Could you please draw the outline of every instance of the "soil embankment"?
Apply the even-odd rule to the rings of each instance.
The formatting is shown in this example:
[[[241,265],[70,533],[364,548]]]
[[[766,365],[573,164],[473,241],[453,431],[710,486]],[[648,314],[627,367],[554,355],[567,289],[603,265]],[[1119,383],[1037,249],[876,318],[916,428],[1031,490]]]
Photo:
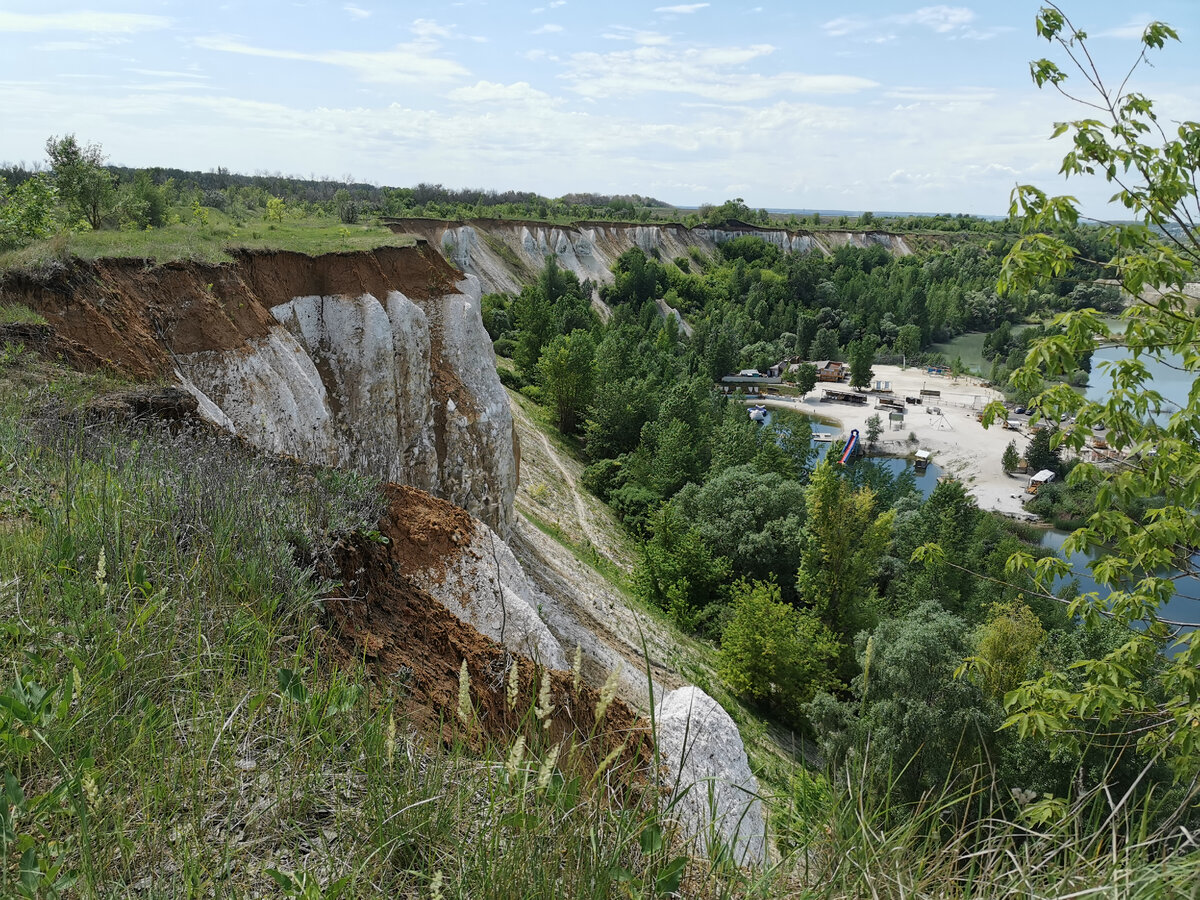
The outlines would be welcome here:
[[[393,289],[422,300],[455,292],[455,282],[461,278],[440,255],[424,246],[416,248],[382,248],[369,253],[347,253],[313,257],[286,251],[234,251],[235,264],[180,261],[154,266],[138,259],[75,260],[34,271],[13,271],[0,278],[0,297],[27,306],[47,319],[71,363],[86,370],[105,369],[139,380],[168,377],[174,368],[173,357],[199,352],[235,350],[267,335],[276,323],[270,309],[307,295],[384,296]]]
[[[364,663],[382,684],[399,682],[407,692],[408,711],[421,730],[450,740],[453,736],[503,738],[526,727],[539,690],[541,672],[533,664],[485,636],[446,610],[421,585],[412,572],[439,569],[463,547],[474,525],[467,514],[418,491],[394,485],[387,488],[388,506],[377,528],[387,544],[359,534],[339,545],[325,574],[342,582],[337,596],[326,599],[325,605],[338,656],[346,664]],[[648,759],[649,735],[642,720],[621,700],[613,700],[598,727],[595,715],[600,692],[584,682],[576,693],[570,672],[550,672],[553,712],[546,735],[554,743],[574,737],[578,745],[590,734],[597,737],[584,745],[593,766],[615,749],[625,744],[624,757],[641,765]],[[457,721],[459,674],[464,659],[467,664],[475,723],[468,729]],[[511,708],[505,693],[511,665],[519,665],[519,697]]]

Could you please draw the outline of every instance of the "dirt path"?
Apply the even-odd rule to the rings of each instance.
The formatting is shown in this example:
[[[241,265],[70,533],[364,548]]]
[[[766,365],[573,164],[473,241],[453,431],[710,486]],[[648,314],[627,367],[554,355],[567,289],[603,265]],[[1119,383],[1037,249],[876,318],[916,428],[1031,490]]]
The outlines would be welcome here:
[[[517,496],[520,504],[533,512],[542,521],[559,529],[572,543],[588,545],[598,554],[625,570],[630,569],[629,556],[623,544],[620,528],[609,511],[598,499],[586,495],[576,487],[584,469],[579,462],[563,455],[546,434],[530,417],[517,398],[511,397],[510,404],[522,446],[521,475]]]
[[[589,523],[589,516],[582,497],[575,485],[575,481],[564,465],[561,457],[554,448],[544,432],[539,432],[539,437],[547,455],[558,470],[570,491],[577,519],[581,529],[591,544],[598,548],[603,547],[604,541]]]

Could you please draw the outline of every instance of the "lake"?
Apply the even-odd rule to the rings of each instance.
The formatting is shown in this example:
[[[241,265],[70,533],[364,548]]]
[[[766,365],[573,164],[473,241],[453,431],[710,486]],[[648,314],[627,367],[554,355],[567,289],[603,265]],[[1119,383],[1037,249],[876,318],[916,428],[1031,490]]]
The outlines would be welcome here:
[[[927,500],[937,484],[937,480],[944,470],[932,463],[923,471],[915,469],[911,461],[905,458],[889,457],[868,457],[867,463],[885,468],[895,475],[903,473],[906,469],[912,471],[917,488]],[[796,411],[770,409],[765,424],[772,423],[785,428],[788,417],[799,417],[809,420],[814,432],[825,432],[832,435],[833,442],[819,442],[814,440],[812,446],[817,449],[818,461],[823,460],[835,442],[841,439],[843,433],[840,427]]]
[[[1080,593],[1098,592],[1102,598],[1107,595],[1109,589],[1099,585],[1093,577],[1089,565],[1101,552],[1096,550],[1088,554],[1076,553],[1068,557],[1061,550],[1068,533],[1055,529],[1048,529],[1041,539],[1041,546],[1053,550],[1070,564],[1077,578]],[[1160,609],[1160,617],[1174,621],[1195,624],[1200,623],[1200,583],[1194,578],[1185,577],[1176,583],[1176,594],[1169,603]],[[1192,557],[1193,565],[1200,565],[1200,553]],[[1180,574],[1177,569],[1166,574]]]
[[[1154,416],[1161,424],[1185,402],[1193,383],[1193,374],[1179,370],[1183,360],[1177,355],[1171,354],[1160,361],[1143,358],[1144,365],[1150,374],[1153,388],[1164,397],[1163,410]],[[1184,577],[1177,582],[1177,595],[1159,612],[1164,618],[1189,623],[1200,623],[1200,579]],[[1088,386],[1084,390],[1085,398],[1095,401],[1102,400],[1112,388],[1111,374],[1102,363],[1109,363],[1129,358],[1129,351],[1123,346],[1110,346],[1095,350],[1092,359],[1092,371]],[[1107,591],[1098,586],[1092,577],[1088,565],[1096,555],[1076,554],[1068,560],[1079,576],[1081,592],[1100,591],[1102,597]],[[1060,553],[1067,533],[1050,529],[1043,538],[1042,545]],[[1200,553],[1192,558],[1193,564],[1200,564]],[[1176,569],[1166,574],[1179,576],[1180,570]]]

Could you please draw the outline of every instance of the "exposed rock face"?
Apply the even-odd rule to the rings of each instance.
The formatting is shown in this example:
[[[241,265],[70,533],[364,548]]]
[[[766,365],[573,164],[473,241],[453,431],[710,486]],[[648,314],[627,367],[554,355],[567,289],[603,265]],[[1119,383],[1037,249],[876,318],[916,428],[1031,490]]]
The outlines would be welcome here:
[[[712,856],[712,843],[715,839],[728,848],[737,862],[743,864],[764,862],[766,849],[765,828],[757,782],[750,770],[745,750],[735,723],[719,704],[699,688],[687,686],[668,693],[656,709],[657,736],[664,767],[674,781],[675,810],[686,837],[708,856]]]
[[[511,532],[517,469],[512,417],[480,314],[478,280],[455,273],[432,249],[417,247],[312,258],[296,253],[246,253],[227,266],[181,263],[148,268],[136,260],[98,261],[49,277],[19,276],[3,286],[45,316],[79,363],[112,368],[138,378],[174,375],[196,399],[201,416],[241,435],[260,448],[323,464],[350,467],[383,479],[419,487],[463,507],[505,536]]]
[[[207,351],[179,357],[176,364],[188,387],[223,413],[221,421],[259,447],[331,465],[348,467],[440,494],[506,533],[511,527],[511,503],[516,484],[511,413],[495,372],[490,344],[478,313],[478,281],[471,277],[458,285],[462,293],[433,298],[419,305],[399,291],[390,291],[382,300],[373,296],[301,296],[270,309],[278,324],[267,336],[233,351]]]
[[[538,612],[546,598],[530,581],[509,547],[488,526],[447,502],[413,489],[393,487],[391,551],[400,563],[400,575],[435,598],[445,608],[485,636],[541,664],[560,670],[569,667],[565,653]]]
[[[691,228],[676,224],[640,225],[605,222],[583,222],[568,226],[552,226],[545,223],[480,218],[467,223],[417,219],[387,220],[394,230],[420,235],[436,246],[463,271],[478,276],[484,291],[516,293],[541,269],[547,256],[555,257],[559,266],[595,283],[611,283],[611,267],[620,254],[634,246],[667,259],[686,255],[693,246],[711,255],[722,243],[748,235],[754,235],[788,252],[831,254],[836,248],[848,244],[860,247],[879,245],[901,256],[913,252],[904,236],[887,232],[809,231],[735,224],[722,228],[699,227]]]

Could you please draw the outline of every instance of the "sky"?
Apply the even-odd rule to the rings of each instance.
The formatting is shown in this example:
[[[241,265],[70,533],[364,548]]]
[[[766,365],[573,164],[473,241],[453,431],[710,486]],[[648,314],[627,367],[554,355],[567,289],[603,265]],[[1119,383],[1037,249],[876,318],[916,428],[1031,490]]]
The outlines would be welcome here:
[[[1049,140],[1055,122],[1086,113],[1030,81],[1028,61],[1054,52],[1033,30],[1038,1],[990,0],[964,5],[875,0],[716,0],[683,4],[667,0],[443,0],[437,3],[372,0],[208,0],[79,0],[82,6],[43,0],[0,0],[0,162],[42,161],[47,136],[69,133],[100,145],[115,164],[326,177],[400,186],[424,182],[561,195],[569,192],[640,193],[686,207],[740,197],[752,207],[1004,214],[1015,183],[1078,196],[1088,214],[1104,216],[1111,189],[1099,180],[1065,182],[1057,173],[1068,139]],[[1130,86],[1155,99],[1163,121],[1200,118],[1200,0],[1064,0],[1063,8],[1085,31],[1101,72],[1119,81],[1136,57],[1141,29],[1152,19],[1170,23],[1182,37],[1136,73]]]

